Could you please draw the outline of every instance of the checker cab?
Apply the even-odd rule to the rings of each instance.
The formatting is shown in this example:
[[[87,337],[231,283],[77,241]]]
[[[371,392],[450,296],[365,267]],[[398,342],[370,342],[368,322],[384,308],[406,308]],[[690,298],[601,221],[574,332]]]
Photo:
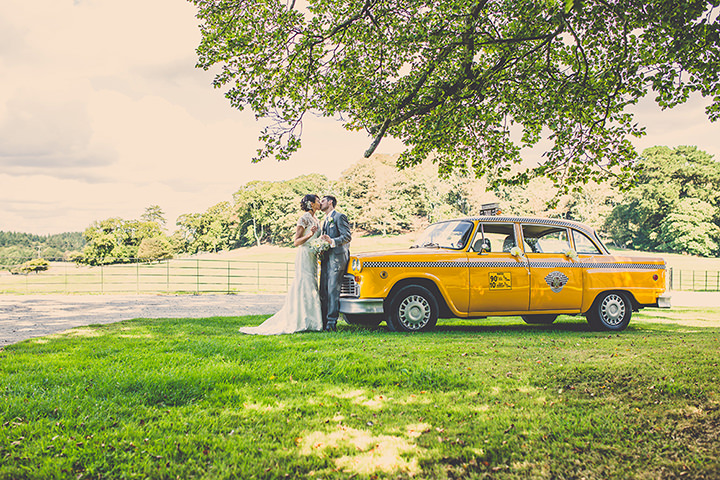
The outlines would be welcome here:
[[[626,329],[633,312],[645,307],[669,308],[671,298],[665,294],[666,266],[663,258],[620,256],[610,254],[592,227],[573,221],[524,217],[480,216],[441,222],[431,225],[414,246],[406,250],[351,255],[341,292],[340,310],[348,322],[372,326],[384,321],[392,331],[423,331],[433,328],[439,318],[484,318],[490,316],[520,316],[528,324],[550,324],[560,315],[584,315],[593,329],[619,331]]]

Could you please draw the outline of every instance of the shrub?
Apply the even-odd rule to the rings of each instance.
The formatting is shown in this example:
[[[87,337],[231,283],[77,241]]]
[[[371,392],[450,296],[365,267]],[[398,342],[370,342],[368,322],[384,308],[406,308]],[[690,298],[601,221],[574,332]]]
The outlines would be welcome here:
[[[137,255],[139,259],[148,261],[168,259],[173,257],[173,251],[171,243],[165,236],[158,236],[157,237],[145,238],[140,242]]]
[[[48,261],[42,258],[36,259],[26,262],[9,270],[13,274],[27,274],[32,272],[37,273],[48,270],[50,265]]]

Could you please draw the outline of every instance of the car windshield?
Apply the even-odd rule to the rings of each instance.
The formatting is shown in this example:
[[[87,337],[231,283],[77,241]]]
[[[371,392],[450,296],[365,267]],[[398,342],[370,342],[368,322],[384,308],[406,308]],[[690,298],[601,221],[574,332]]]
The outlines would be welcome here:
[[[462,249],[466,246],[473,228],[473,223],[469,221],[449,221],[431,225],[423,233],[414,247],[434,247],[439,248]]]

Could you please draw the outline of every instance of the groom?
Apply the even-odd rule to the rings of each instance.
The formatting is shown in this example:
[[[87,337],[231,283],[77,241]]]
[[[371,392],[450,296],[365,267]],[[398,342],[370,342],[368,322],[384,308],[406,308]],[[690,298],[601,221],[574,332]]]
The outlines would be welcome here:
[[[327,195],[320,202],[321,209],[326,215],[322,228],[322,234],[321,238],[330,243],[330,248],[321,255],[320,293],[322,308],[324,331],[335,331],[339,314],[340,291],[343,278],[346,272],[349,259],[349,243],[351,239],[350,226],[346,215],[335,210],[337,202],[335,197]]]

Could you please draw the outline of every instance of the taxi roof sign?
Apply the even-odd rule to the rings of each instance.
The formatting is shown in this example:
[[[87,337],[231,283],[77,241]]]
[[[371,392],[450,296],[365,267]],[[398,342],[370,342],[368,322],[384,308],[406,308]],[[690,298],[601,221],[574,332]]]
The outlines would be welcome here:
[[[482,204],[480,211],[480,216],[484,216],[501,215],[502,211],[498,203],[490,203],[486,204]]]

